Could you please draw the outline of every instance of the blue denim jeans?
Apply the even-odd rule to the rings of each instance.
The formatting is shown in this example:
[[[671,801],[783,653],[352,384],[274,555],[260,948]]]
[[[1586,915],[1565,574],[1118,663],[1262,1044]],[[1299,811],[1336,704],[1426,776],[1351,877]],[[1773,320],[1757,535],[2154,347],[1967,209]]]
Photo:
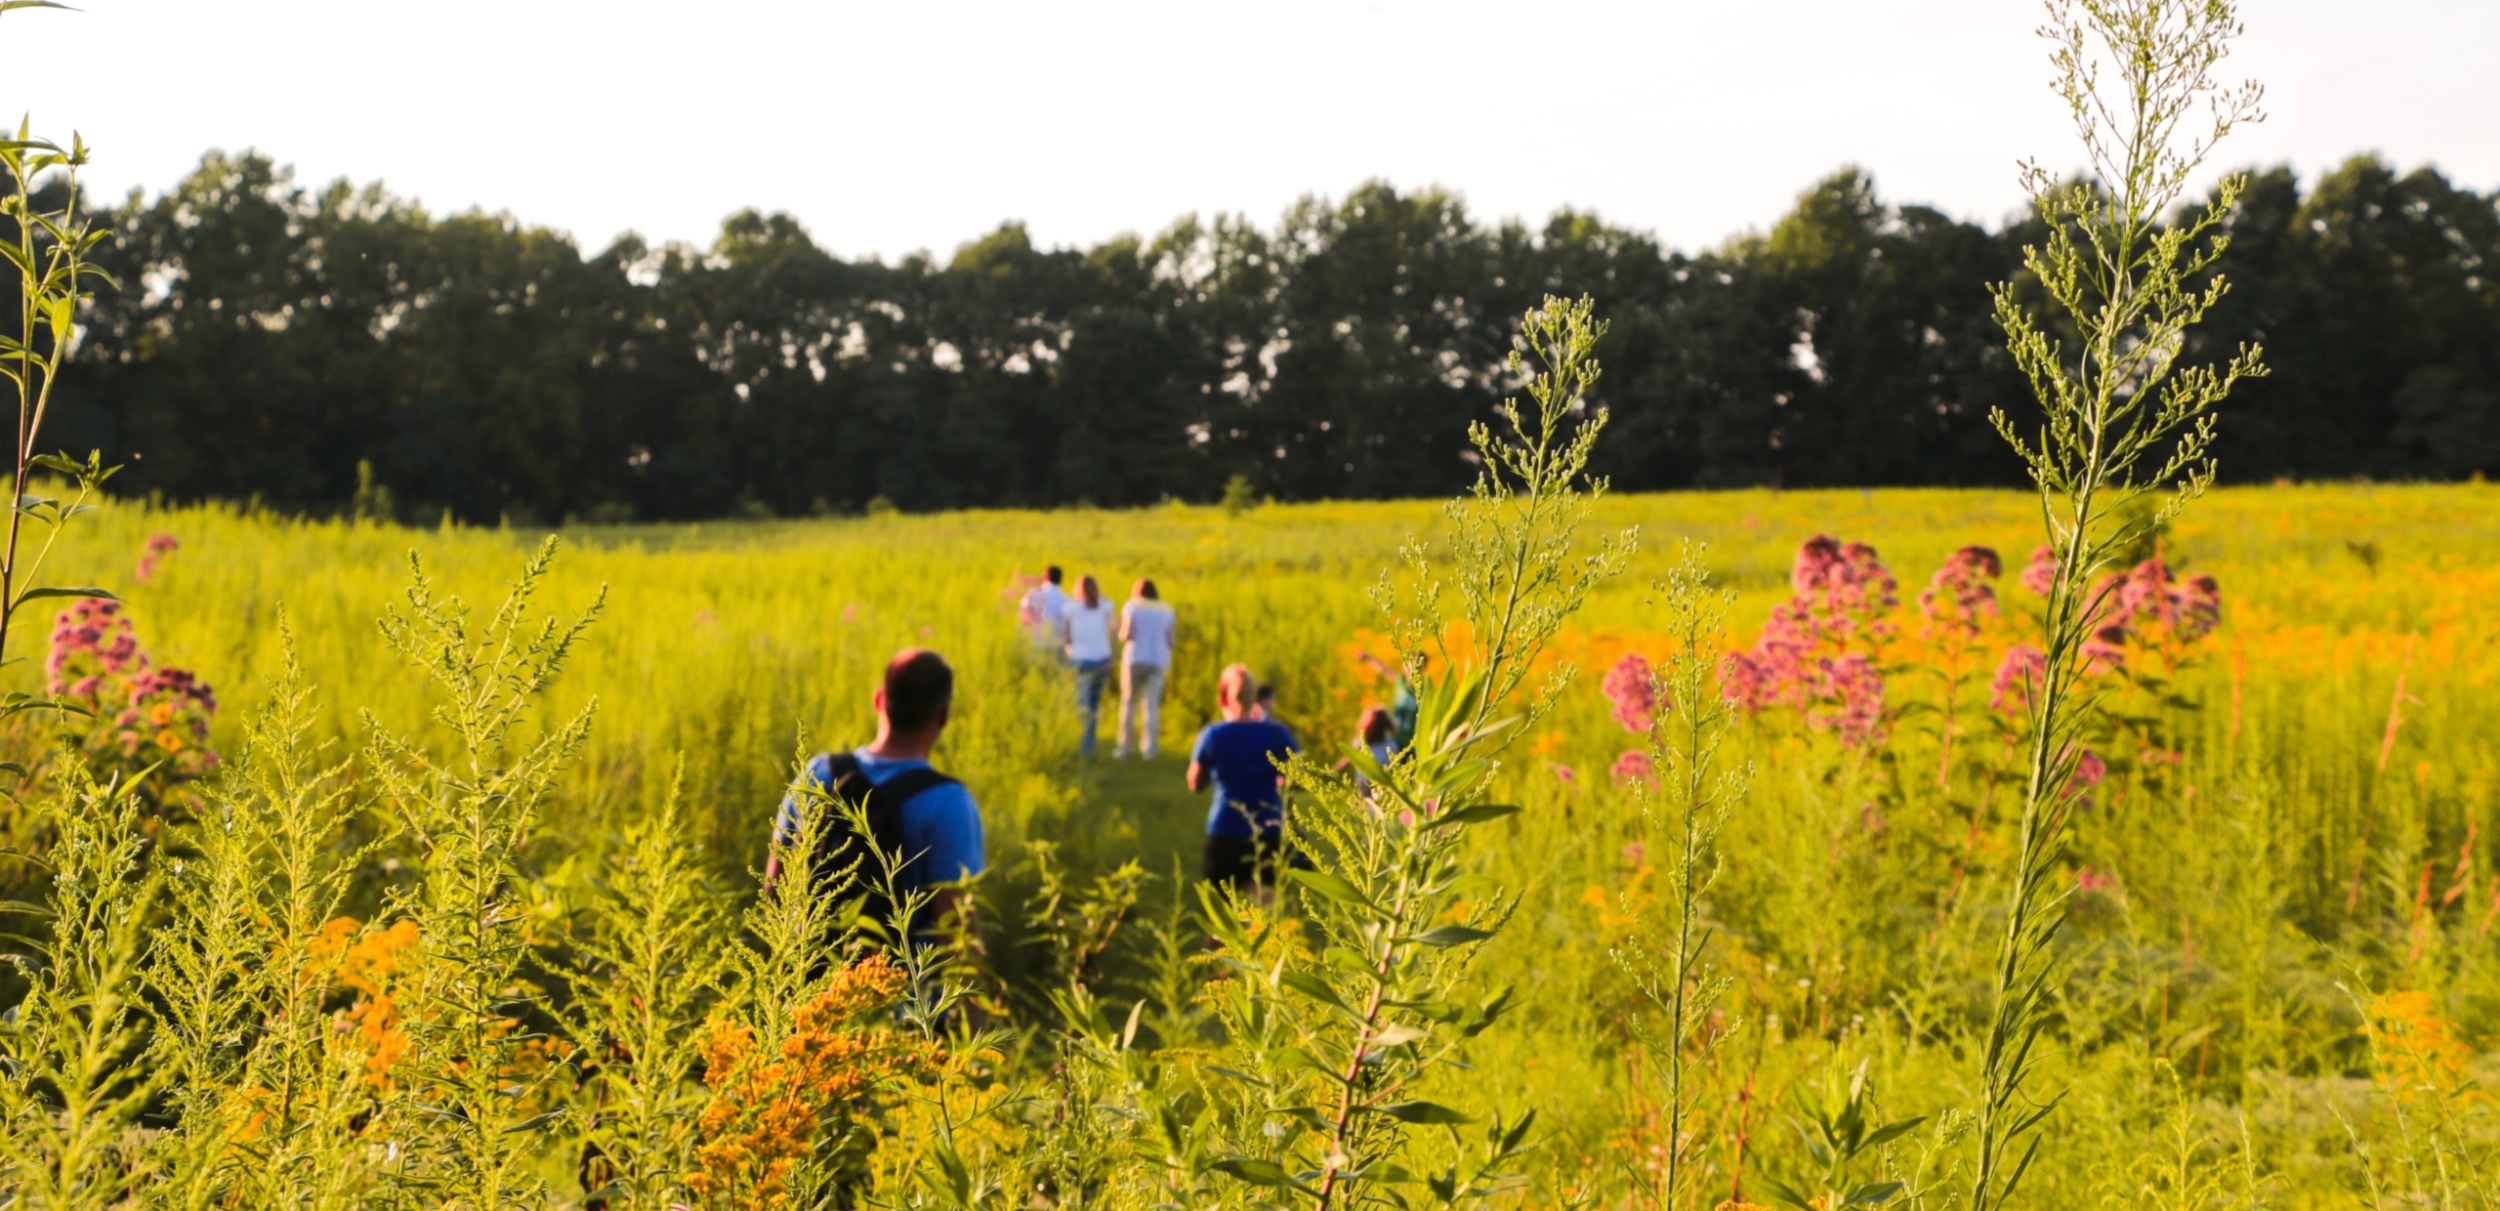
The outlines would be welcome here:
[[[1099,724],[1100,709],[1111,667],[1111,659],[1073,662],[1076,675],[1076,699],[1082,726],[1080,749],[1082,756],[1089,757],[1094,755]]]

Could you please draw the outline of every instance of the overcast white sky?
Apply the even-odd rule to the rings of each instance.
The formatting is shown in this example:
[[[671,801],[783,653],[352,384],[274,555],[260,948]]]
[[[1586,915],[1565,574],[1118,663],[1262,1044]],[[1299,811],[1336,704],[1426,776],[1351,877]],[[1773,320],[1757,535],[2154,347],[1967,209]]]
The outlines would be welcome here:
[[[82,130],[97,150],[91,179],[109,191],[170,185],[209,147],[259,148],[309,181],[381,179],[439,212],[478,207],[569,230],[590,250],[629,228],[654,239],[709,240],[723,216],[745,205],[795,212],[824,246],[848,256],[947,250],[1016,217],[1044,244],[1086,244],[1122,231],[1153,232],[1184,212],[1244,211],[1266,225],[1301,193],[1341,194],[1370,177],[1457,189],[1480,216],[1542,216],[1571,204],[1692,249],[1771,222],[1806,184],[1846,162],[1872,170],[1884,195],[1994,222],[2015,206],[2014,161],[2075,162],[2028,0],[1793,0],[1789,3],[1417,0],[891,2],[751,0],[440,0],[419,4],[348,0],[75,0],[83,13],[19,12],[0,20],[0,111],[31,112],[40,131]],[[2271,119],[2225,145],[2226,163],[2293,161],[2306,176],[2364,149],[2488,190],[2500,184],[2500,0],[2244,0],[2248,32],[2225,73],[2265,82]],[[83,74],[55,66],[71,37],[89,43]]]

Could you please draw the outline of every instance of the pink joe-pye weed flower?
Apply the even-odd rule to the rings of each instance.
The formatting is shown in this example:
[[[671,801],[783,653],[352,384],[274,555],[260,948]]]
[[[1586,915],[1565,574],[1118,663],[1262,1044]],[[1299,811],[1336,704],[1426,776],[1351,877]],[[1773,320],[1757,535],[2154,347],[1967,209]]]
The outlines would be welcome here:
[[[2129,634],[2125,626],[2113,623],[2096,628],[2086,640],[2081,649],[2088,671],[2099,672],[2122,669],[2127,655],[2126,646]]]
[[[2097,753],[2086,748],[2079,756],[2074,770],[2068,780],[2066,791],[2068,797],[2075,797],[2098,786],[2106,779],[2107,765]]]
[[[1990,705],[1993,710],[2011,713],[2027,711],[2045,676],[2045,652],[2029,643],[2016,643],[2007,650],[1992,680]]]
[[[2020,577],[2022,586],[2035,595],[2046,596],[2053,586],[2058,570],[2058,562],[2053,548],[2048,545],[2041,545],[2034,550]]]
[[[1757,712],[1765,706],[1766,680],[1764,671],[1753,657],[1741,652],[1729,652],[1723,656],[1720,669],[1721,696],[1729,703],[1749,713]]]
[[[1721,666],[1722,695],[1751,714],[1775,705],[1802,708],[1811,727],[1836,732],[1847,744],[1864,745],[1881,740],[1885,687],[1869,646],[1886,638],[1894,629],[1884,616],[1898,604],[1897,583],[1871,545],[1818,535],[1801,544],[1792,567],[1793,598],[1774,607],[1750,652],[1728,654]]]
[[[1995,589],[1989,582],[2002,575],[2001,559],[1991,547],[1972,545],[1960,548],[1942,564],[1918,599],[1921,610],[1930,620],[1948,629],[1976,633],[1983,617],[1997,612]]]
[[[1627,653],[1609,671],[1600,689],[1613,706],[1612,717],[1629,732],[1645,733],[1654,725],[1659,699],[1652,665],[1638,653]]]
[[[138,561],[135,570],[136,578],[143,583],[150,580],[162,559],[177,550],[180,544],[174,536],[160,533],[151,536],[146,540],[143,554]]]
[[[1843,743],[1852,747],[1868,747],[1884,739],[1885,682],[1880,671],[1865,655],[1851,654],[1818,662],[1822,698],[1835,705],[1808,713],[1809,726],[1832,731]]]
[[[1634,749],[1621,753],[1611,767],[1611,774],[1618,783],[1629,783],[1636,782],[1654,787],[1656,781],[1655,764],[1651,754],[1644,750]]]

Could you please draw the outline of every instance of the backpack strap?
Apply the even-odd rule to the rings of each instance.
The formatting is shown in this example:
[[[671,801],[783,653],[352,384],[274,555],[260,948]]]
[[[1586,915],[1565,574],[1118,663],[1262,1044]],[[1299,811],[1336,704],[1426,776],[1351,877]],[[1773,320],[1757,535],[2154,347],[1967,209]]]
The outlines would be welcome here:
[[[825,789],[829,795],[861,806],[869,824],[872,839],[881,851],[891,854],[904,852],[903,812],[908,802],[925,792],[943,785],[958,784],[959,780],[925,766],[896,773],[881,783],[871,783],[854,753],[840,752],[828,754]],[[920,857],[916,854],[904,854],[906,868]]]

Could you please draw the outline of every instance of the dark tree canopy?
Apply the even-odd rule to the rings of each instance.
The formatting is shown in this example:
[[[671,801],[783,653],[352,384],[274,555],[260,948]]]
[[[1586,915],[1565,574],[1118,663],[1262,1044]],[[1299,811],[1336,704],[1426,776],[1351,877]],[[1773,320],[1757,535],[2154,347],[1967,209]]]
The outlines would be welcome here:
[[[1814,185],[1768,231],[1689,255],[1586,214],[1561,212],[1539,227],[1478,220],[1454,194],[1369,183],[1341,200],[1304,199],[1269,230],[1236,216],[1185,217],[1151,238],[1124,236],[1087,250],[1039,248],[1012,222],[940,259],[841,261],[785,214],[735,214],[709,249],[621,242],[587,258],[564,236],[494,215],[435,216],[376,187],[305,189],[263,156],[212,154],[177,187],[112,211],[111,271],[52,437],[128,466],[117,487],[323,513],[347,506],[364,464],[409,517],[657,519],[858,511],[877,497],[907,509],[1216,499],[1235,475],[1279,499],[1446,495],[1472,477],[1464,433],[1515,387],[1504,365],[1520,313],[1545,294],[1592,294],[1611,325],[1597,400],[1615,422],[1602,469],[1621,488],[2009,483],[2018,473],[1986,422],[1990,408],[2030,411],[1989,314],[1988,282],[2019,277],[2024,223],[1993,231],[1926,208],[1885,203],[1866,174],[1848,169]],[[2285,168],[2261,172],[2230,223],[2233,290],[2199,333],[2196,357],[2262,340],[2275,374],[2241,389],[2221,420],[2224,477],[2455,477],[2500,470],[2500,200],[2363,157],[2306,188]]]

